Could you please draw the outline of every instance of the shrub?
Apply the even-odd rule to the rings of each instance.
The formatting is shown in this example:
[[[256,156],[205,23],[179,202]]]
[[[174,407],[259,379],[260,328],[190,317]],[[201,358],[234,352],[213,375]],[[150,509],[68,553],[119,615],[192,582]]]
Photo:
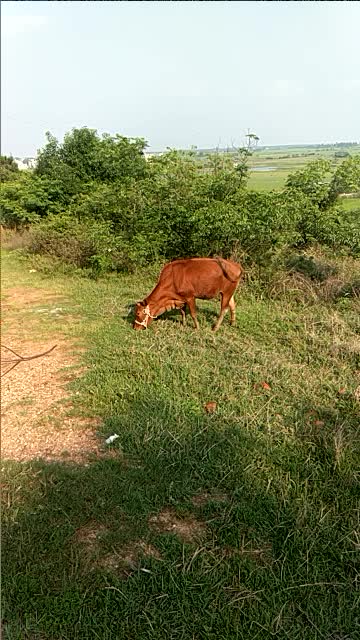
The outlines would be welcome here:
[[[329,191],[329,201],[334,202],[337,198],[340,193],[352,193],[360,190],[360,155],[348,158],[342,162],[335,172],[332,178]]]
[[[38,253],[61,259],[76,267],[87,268],[97,274],[111,269],[112,264],[111,253],[115,246],[114,237],[111,233],[111,226],[104,222],[81,223],[66,215],[51,216],[44,222],[34,226],[29,252]]]
[[[320,208],[324,208],[328,205],[329,189],[329,181],[328,177],[331,166],[329,160],[319,159],[306,164],[308,165],[304,168],[289,175],[286,182],[286,188],[298,190],[304,194],[312,203]]]
[[[1,186],[0,195],[0,224],[11,227],[15,227],[24,225],[28,225],[37,221],[48,214],[59,210],[59,205],[57,202],[57,194],[53,184],[47,180],[29,174],[23,173],[17,180],[5,183]]]
[[[337,273],[337,268],[332,265],[317,260],[312,256],[308,256],[302,254],[291,256],[286,262],[286,267],[292,272],[300,273],[308,277],[312,280],[322,282],[328,278],[328,277]]]
[[[0,155],[0,184],[7,181],[11,181],[17,178],[20,174],[18,166],[14,159],[14,158],[6,156]]]
[[[51,216],[33,227],[29,248],[30,252],[48,256],[56,260],[60,259],[76,268],[87,269],[92,275],[97,276],[109,271],[129,271],[156,260],[159,256],[155,248],[157,243],[151,241],[151,237],[144,237],[140,234],[135,235],[130,243],[124,236],[114,234],[111,221],[95,220],[78,221],[67,214],[59,214]]]

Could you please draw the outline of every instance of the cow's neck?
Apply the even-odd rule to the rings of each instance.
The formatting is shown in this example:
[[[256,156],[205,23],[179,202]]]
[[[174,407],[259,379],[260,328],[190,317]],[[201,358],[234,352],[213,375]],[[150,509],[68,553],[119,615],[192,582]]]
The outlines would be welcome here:
[[[146,299],[146,302],[149,306],[151,315],[156,316],[160,315],[173,305],[171,305],[171,298],[165,294],[157,295],[157,292],[153,291]]]

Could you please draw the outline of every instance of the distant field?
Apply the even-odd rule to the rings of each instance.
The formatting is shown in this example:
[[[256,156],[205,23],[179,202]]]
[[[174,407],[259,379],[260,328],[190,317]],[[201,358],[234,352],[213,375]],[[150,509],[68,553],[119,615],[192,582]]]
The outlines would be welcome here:
[[[351,210],[356,209],[360,209],[360,198],[344,198],[342,199],[341,200],[341,204],[344,209],[348,211]]]
[[[340,149],[334,147],[316,148],[293,147],[285,148],[284,147],[256,150],[250,160],[249,165],[250,167],[249,188],[266,191],[280,189],[284,187],[288,175],[293,172],[304,168],[308,163],[317,159],[323,158],[331,160],[333,170],[344,160],[341,158],[335,158],[335,151],[346,151],[352,155],[360,154],[360,144],[356,146]],[[359,207],[359,201],[352,199],[345,202],[344,206],[347,210]],[[273,167],[272,171],[263,171],[255,170],[261,167]]]
[[[263,149],[256,150],[255,153],[256,157],[279,157],[287,155],[307,156],[308,157],[333,157],[336,152],[344,151],[352,155],[360,153],[360,144],[355,145],[351,145],[339,148],[334,145],[314,147],[270,147]]]
[[[282,189],[285,185],[286,179],[290,172],[284,169],[280,169],[275,171],[259,172],[250,172],[248,183],[248,187],[251,189],[265,191],[278,190]]]

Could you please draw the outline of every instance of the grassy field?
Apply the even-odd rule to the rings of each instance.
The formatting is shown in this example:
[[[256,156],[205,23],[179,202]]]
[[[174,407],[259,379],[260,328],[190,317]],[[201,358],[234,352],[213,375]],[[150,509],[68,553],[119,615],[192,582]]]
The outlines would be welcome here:
[[[149,292],[156,280],[157,268],[136,276],[121,276],[95,281],[69,275],[50,275],[29,271],[34,265],[5,252],[3,259],[3,292],[5,303],[10,288],[43,289],[65,297],[57,320],[49,313],[36,314],[34,304],[8,311],[3,318],[3,342],[16,323],[22,334],[67,340],[81,349],[84,371],[67,386],[73,415],[100,418],[99,441],[115,433],[121,436],[111,445],[113,456],[95,458],[86,464],[3,460],[3,510],[2,541],[3,629],[6,640],[62,640],[109,639],[256,640],[354,640],[359,637],[359,398],[360,376],[359,347],[360,318],[358,298],[342,296],[336,301],[320,300],[315,283],[298,280],[288,292],[270,300],[251,282],[238,292],[237,327],[231,328],[226,320],[217,335],[210,331],[218,303],[199,302],[200,333],[193,331],[190,320],[183,330],[176,312],[154,322],[147,332],[133,332],[127,306]],[[344,258],[338,265],[337,279],[354,280],[359,265]],[[216,412],[206,413],[204,404],[215,401]]]
[[[331,161],[333,170],[343,161],[339,158],[335,158],[334,154],[338,149],[332,145],[328,147],[307,148],[301,147],[284,147],[255,150],[249,161],[250,172],[248,184],[250,188],[258,190],[269,191],[273,189],[278,190],[285,186],[286,179],[289,174],[298,170],[302,169],[310,162],[320,158],[324,158]],[[343,149],[352,155],[356,155],[360,153],[360,145]],[[258,167],[274,167],[273,171],[258,171]],[[348,201],[346,205],[348,209],[359,206],[353,201],[351,205]]]
[[[360,198],[341,198],[340,201],[341,205],[344,209],[348,211],[350,210],[359,209],[360,211]]]

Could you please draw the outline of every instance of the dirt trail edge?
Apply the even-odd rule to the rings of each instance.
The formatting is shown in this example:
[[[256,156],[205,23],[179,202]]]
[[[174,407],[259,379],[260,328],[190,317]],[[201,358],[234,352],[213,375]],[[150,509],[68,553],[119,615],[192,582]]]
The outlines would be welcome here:
[[[46,351],[56,344],[56,348],[49,354],[39,358],[22,362],[6,374],[11,365],[3,361],[11,359],[11,353],[5,349],[1,349],[2,364],[1,449],[2,459],[22,462],[38,459],[86,464],[93,456],[102,456],[106,453],[95,432],[100,421],[96,418],[86,419],[69,415],[72,407],[66,387],[67,383],[81,372],[72,346],[54,322],[54,330],[37,340],[37,336],[41,334],[41,314],[37,313],[39,304],[48,306],[47,313],[52,313],[59,308],[59,297],[54,292],[26,287],[17,287],[3,291],[5,298],[2,315],[3,321],[1,342],[23,356],[28,356]],[[25,315],[34,311],[34,323],[28,323]],[[24,323],[27,324],[28,330],[24,332]]]

